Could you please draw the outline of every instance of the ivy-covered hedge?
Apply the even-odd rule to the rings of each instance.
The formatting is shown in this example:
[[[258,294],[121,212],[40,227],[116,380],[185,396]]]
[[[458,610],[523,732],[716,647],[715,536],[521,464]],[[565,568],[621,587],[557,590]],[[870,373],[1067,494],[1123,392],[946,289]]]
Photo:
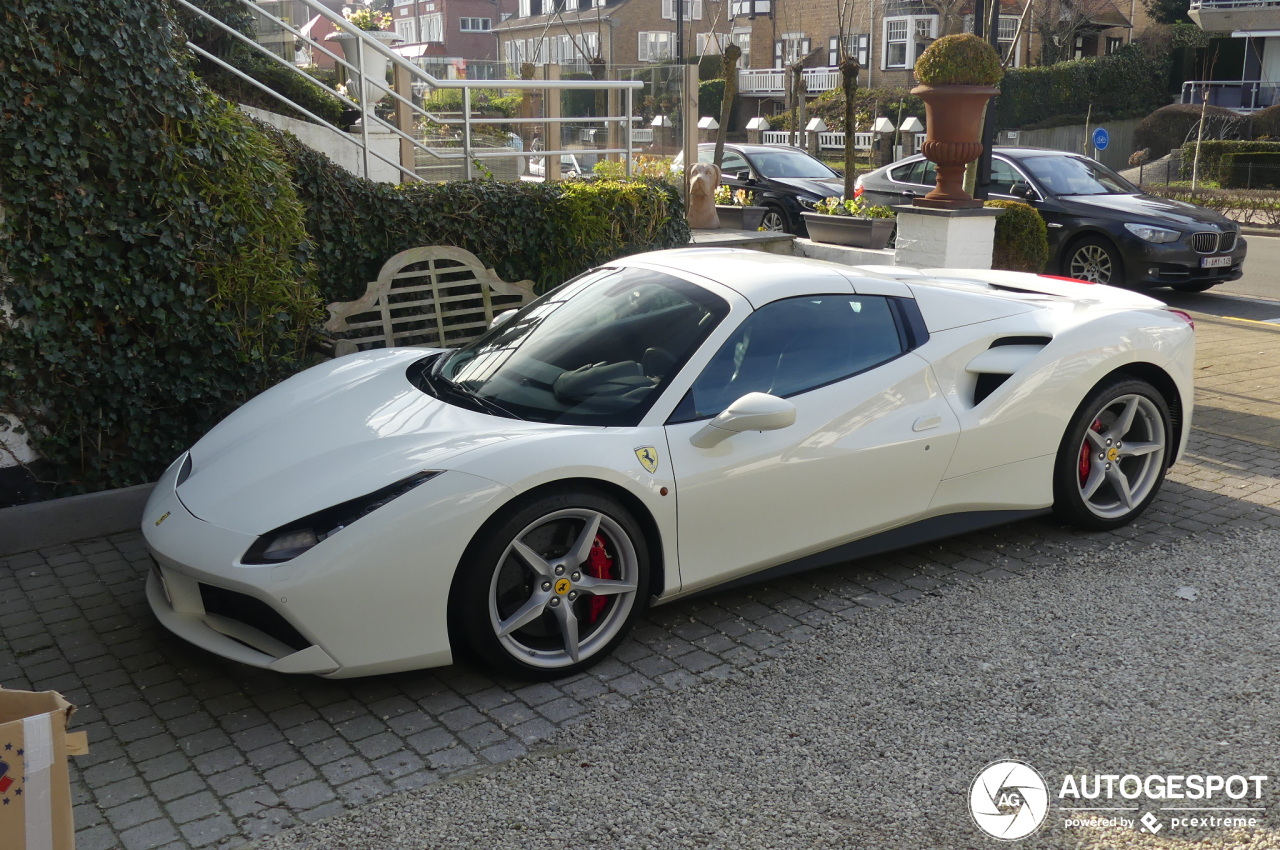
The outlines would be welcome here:
[[[175,25],[159,0],[97,0],[89,12],[80,0],[30,0],[0,10],[0,159],[7,167],[0,188],[0,299],[10,310],[0,312],[0,411],[19,417],[61,494],[152,481],[170,460],[221,415],[298,368],[311,326],[322,314],[320,299],[308,281],[312,269],[301,204],[271,143],[238,111],[197,84]]]
[[[1280,141],[1220,140],[1206,140],[1199,143],[1198,177],[1202,180],[1222,181],[1229,178],[1224,169],[1224,158],[1233,154],[1266,153],[1280,152]],[[1183,171],[1189,175],[1196,157],[1196,144],[1194,140],[1182,146],[1181,154]]]
[[[1000,84],[1001,93],[997,101],[997,119],[1000,129],[1027,128],[1065,114],[1081,120],[1089,113],[1094,121],[1146,114],[1168,102],[1169,56],[1130,44],[1107,56],[1069,61],[1047,66],[1009,69]]]
[[[394,186],[369,182],[342,169],[288,135],[268,129],[290,163],[291,177],[306,208],[306,228],[315,244],[314,260],[320,272],[318,283],[326,302],[358,298],[389,256],[412,246],[438,244],[459,246],[471,251],[506,280],[533,279],[541,291],[604,261],[629,254],[688,244],[689,230],[677,191],[669,183],[656,181],[598,181],[545,183],[479,181]]]

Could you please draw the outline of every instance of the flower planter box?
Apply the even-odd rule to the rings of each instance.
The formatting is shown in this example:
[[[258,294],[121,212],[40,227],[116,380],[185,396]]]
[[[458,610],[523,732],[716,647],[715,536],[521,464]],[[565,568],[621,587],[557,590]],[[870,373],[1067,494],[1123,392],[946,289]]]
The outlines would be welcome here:
[[[864,248],[885,249],[897,223],[891,218],[867,219],[850,216],[829,215],[806,212],[803,215],[810,238],[818,242]]]
[[[717,204],[716,209],[721,228],[754,231],[759,231],[767,208],[761,206],[751,206],[721,205]]]

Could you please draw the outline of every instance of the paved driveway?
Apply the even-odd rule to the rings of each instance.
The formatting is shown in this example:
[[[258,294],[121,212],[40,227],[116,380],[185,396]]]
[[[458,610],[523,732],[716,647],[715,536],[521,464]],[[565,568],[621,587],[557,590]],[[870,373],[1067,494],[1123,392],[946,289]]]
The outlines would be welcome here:
[[[582,675],[550,684],[527,685],[460,668],[339,682],[276,675],[221,661],[171,637],[153,622],[142,593],[147,558],[139,534],[124,534],[0,559],[0,683],[17,688],[58,689],[80,707],[72,723],[90,733],[91,753],[72,762],[78,849],[238,846],[248,840],[329,816],[368,801],[522,755],[559,728],[581,721],[602,705],[628,705],[641,694],[650,700],[700,681],[735,676],[828,628],[874,608],[909,603],[927,593],[944,599],[969,582],[996,581],[1060,562],[1063,551],[1179,542],[1191,535],[1209,543],[1234,530],[1280,527],[1280,326],[1199,315],[1199,393],[1196,427],[1184,462],[1173,470],[1161,497],[1137,523],[1114,532],[1085,536],[1037,520],[743,589],[656,608],[613,657]],[[1202,295],[1198,308],[1214,309]]]

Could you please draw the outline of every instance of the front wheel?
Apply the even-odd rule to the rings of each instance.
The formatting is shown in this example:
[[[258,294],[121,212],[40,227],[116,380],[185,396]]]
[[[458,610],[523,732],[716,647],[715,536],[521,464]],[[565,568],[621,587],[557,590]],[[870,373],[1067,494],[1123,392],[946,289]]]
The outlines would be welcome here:
[[[1091,236],[1079,240],[1070,247],[1063,264],[1063,271],[1066,276],[1095,283],[1118,286],[1124,283],[1123,263],[1118,250],[1106,240]]]
[[[456,632],[468,648],[493,665],[524,678],[545,679],[568,675],[600,661],[620,642],[647,601],[650,560],[644,535],[628,511],[611,498],[591,491],[572,490],[543,496],[508,511],[494,526],[482,530],[461,569],[450,612]]]
[[[1104,530],[1126,524],[1138,516],[1153,501],[1163,481],[1168,462],[1171,422],[1166,400],[1150,383],[1134,379],[1117,379],[1098,386],[1081,404],[1063,439],[1055,465],[1055,512],[1061,518],[1085,529]]]
[[[763,231],[774,232],[788,232],[786,216],[783,210],[773,205],[768,205],[762,219],[761,228]]]

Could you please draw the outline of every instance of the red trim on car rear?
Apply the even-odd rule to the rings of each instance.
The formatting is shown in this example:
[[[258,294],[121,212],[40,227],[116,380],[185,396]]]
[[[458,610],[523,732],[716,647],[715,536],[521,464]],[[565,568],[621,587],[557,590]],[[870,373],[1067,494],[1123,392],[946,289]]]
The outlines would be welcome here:
[[[1165,309],[1183,319],[1194,331],[1195,325],[1193,317],[1187,312],[1174,308],[1166,307]]]
[[[1058,280],[1080,284],[1092,285],[1096,282],[1087,280],[1079,279],[1059,275],[1041,274],[1037,276],[1049,279]]]

